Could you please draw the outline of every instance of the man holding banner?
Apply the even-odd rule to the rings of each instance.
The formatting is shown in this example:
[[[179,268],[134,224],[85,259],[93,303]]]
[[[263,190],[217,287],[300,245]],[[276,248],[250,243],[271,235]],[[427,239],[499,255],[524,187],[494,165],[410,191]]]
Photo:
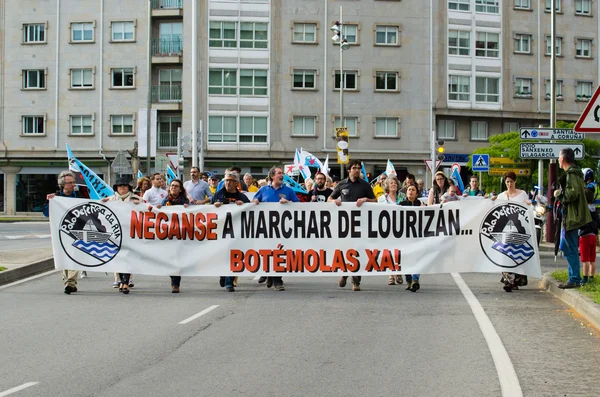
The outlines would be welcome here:
[[[184,182],[184,188],[188,196],[187,197],[191,204],[195,205],[206,204],[211,202],[213,195],[207,182],[201,179],[200,178],[200,171],[198,167],[192,167],[190,171],[191,180]]]
[[[358,160],[352,160],[347,164],[348,177],[338,183],[328,199],[329,202],[335,202],[338,207],[343,202],[356,202],[356,206],[359,207],[366,202],[377,202],[375,195],[368,182],[360,178],[362,163]],[[352,276],[353,291],[360,291],[361,276]],[[344,276],[339,280],[338,284],[342,289],[346,285],[348,276]]]
[[[152,187],[143,194],[143,198],[144,202],[149,204],[153,206],[161,205],[163,201],[167,196],[168,194],[166,190],[162,189],[163,178],[160,173],[156,173],[152,175],[151,183],[152,181]]]

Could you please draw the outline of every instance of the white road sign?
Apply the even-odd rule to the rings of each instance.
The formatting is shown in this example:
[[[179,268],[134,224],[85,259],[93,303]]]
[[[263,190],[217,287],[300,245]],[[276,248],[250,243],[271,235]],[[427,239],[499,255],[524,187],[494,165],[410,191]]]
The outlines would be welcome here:
[[[520,129],[520,135],[521,139],[526,140],[551,140],[560,141],[579,140],[583,140],[585,134],[575,132],[571,129],[542,128],[527,127]]]
[[[557,159],[559,156],[560,150],[564,148],[569,148],[573,149],[576,159],[584,159],[584,144],[575,144],[567,143],[563,144],[559,143],[520,143],[520,159]]]
[[[598,86],[592,96],[585,109],[578,120],[574,128],[574,132],[589,133],[600,133],[600,86]]]

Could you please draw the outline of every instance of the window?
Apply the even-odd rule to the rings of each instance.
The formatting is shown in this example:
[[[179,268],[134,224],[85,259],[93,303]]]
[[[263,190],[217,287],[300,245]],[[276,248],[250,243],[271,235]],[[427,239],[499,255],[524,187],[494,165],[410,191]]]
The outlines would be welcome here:
[[[268,48],[268,23],[243,22],[241,23],[240,40],[240,48],[259,48],[264,49]]]
[[[225,142],[225,143],[237,141],[237,134],[236,117],[226,116],[209,116],[209,130],[208,141],[211,142]]]
[[[556,97],[558,98],[562,98],[563,96],[562,90],[563,86],[563,81],[561,80],[557,80],[556,83]],[[550,99],[551,94],[550,90],[551,88],[550,80],[545,80],[545,97],[546,99]]]
[[[483,77],[476,77],[476,102],[486,102],[499,103],[499,78]]]
[[[256,96],[263,95],[267,95],[267,80],[268,70],[255,70],[241,69],[240,72],[240,95],[252,95]]]
[[[294,70],[293,75],[293,89],[301,89],[314,90],[316,87],[315,81],[316,81],[316,70]]]
[[[532,88],[532,79],[528,78],[516,78],[515,82],[516,90],[515,95],[518,96],[522,96],[531,97],[532,93],[531,86]]]
[[[578,57],[591,58],[591,56],[592,40],[588,39],[577,39],[576,46],[576,56]]]
[[[314,23],[294,23],[293,28],[293,43],[316,43],[316,35],[317,25]]]
[[[22,70],[22,89],[45,89],[46,87],[45,74],[45,70]]]
[[[437,136],[441,139],[456,139],[456,122],[453,120],[440,120],[438,123],[438,131]]]
[[[134,30],[135,30],[133,21],[127,21],[123,22],[111,22],[112,34],[112,41],[117,42],[130,41],[134,41],[135,37],[134,34]]]
[[[93,69],[71,69],[71,88],[93,88]]]
[[[267,143],[267,133],[268,117],[239,117],[240,126],[240,130],[239,143]]]
[[[209,94],[226,95],[237,95],[237,70],[221,69],[211,69],[209,72]]]
[[[399,28],[396,26],[382,26],[378,25],[376,28],[376,44],[381,45],[398,45],[398,38]]]
[[[448,8],[451,10],[465,11],[469,11],[470,9],[470,0],[449,0],[448,3]]]
[[[75,135],[88,134],[93,134],[92,125],[92,116],[71,116],[70,118],[71,130],[71,134]]]
[[[182,54],[183,41],[182,36],[183,22],[164,22],[159,24],[159,38],[158,42],[153,41],[153,55],[164,56],[178,56]]]
[[[556,56],[562,56],[562,37],[556,37],[555,40],[556,50],[555,48]],[[550,42],[551,44],[551,36],[546,36],[546,51],[545,55],[551,55],[551,47]]]
[[[111,69],[111,88],[131,88],[135,87],[134,70],[133,68],[122,68],[118,69]]]
[[[545,11],[550,12],[551,10],[551,5],[553,1],[555,2],[555,8],[556,12],[561,12],[561,0],[549,0],[545,0]]]
[[[499,54],[499,34],[495,33],[481,32],[477,32],[476,37],[476,56],[485,57],[498,58]]]
[[[470,76],[464,76],[450,75],[449,78],[448,88],[449,96],[449,100],[470,101]]]
[[[531,9],[531,0],[515,0],[514,8],[519,9]]]
[[[488,123],[485,121],[472,121],[471,128],[471,140],[487,140],[488,138]]]
[[[345,38],[349,44],[357,44],[358,42],[358,25],[354,24],[343,24],[342,28],[343,34],[343,38]]]
[[[515,122],[505,122],[503,125],[503,131],[504,133],[513,132],[520,132],[519,123]]]
[[[86,23],[71,23],[71,42],[94,42],[94,24],[90,22]]]
[[[158,102],[181,102],[182,98],[181,90],[182,74],[182,69],[160,69],[159,74]],[[154,98],[154,102],[156,102],[156,98]]]
[[[228,22],[210,21],[209,42],[209,47],[216,48],[237,48],[237,22]]]
[[[358,90],[358,71],[344,71],[344,90]],[[338,69],[335,73],[334,84],[334,89],[340,89],[340,73]]]
[[[36,23],[34,24],[24,24],[22,28],[23,28],[23,43],[46,43],[46,28],[45,24],[41,23]]]
[[[375,118],[375,137],[398,137],[398,118]]]
[[[576,14],[587,15],[591,15],[591,0],[575,0],[575,12]]]
[[[448,38],[448,50],[450,55],[470,55],[470,32],[466,31],[450,30]]]
[[[174,116],[165,115],[158,117],[158,129],[159,137],[158,144],[159,148],[175,148],[178,146],[177,137],[178,139],[177,132],[178,128],[180,128],[182,124],[181,120],[182,120],[181,116]]]
[[[316,117],[308,116],[294,116],[293,119],[293,136],[315,136],[316,126]]]
[[[398,91],[398,72],[376,72],[376,82],[375,89],[378,91]]]
[[[576,99],[579,100],[588,100],[591,98],[592,94],[592,82],[577,81],[576,86]]]
[[[475,0],[476,10],[476,12],[498,14],[499,10],[499,0]]]
[[[24,135],[41,135],[45,133],[45,120],[44,116],[22,116],[23,132]]]
[[[349,137],[358,137],[358,131],[357,133],[358,123],[358,117],[344,117],[344,126],[347,127]],[[336,128],[341,127],[340,122],[340,117],[338,116],[334,118],[334,128]]]
[[[133,134],[133,115],[111,115],[111,134]]]
[[[515,34],[515,52],[520,53],[527,53],[527,54],[531,53],[531,42],[532,36],[528,34]]]

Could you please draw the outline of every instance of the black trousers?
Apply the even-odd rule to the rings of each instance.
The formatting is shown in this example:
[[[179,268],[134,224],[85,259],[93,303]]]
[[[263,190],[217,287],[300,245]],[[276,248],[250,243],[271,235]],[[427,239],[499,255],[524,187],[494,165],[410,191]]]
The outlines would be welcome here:
[[[121,283],[123,284],[127,284],[128,286],[130,278],[131,274],[129,273],[118,273],[119,278]]]

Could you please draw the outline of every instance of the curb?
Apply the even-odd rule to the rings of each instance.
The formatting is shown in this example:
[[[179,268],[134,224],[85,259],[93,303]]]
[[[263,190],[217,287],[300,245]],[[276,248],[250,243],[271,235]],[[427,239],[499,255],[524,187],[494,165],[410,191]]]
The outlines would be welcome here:
[[[554,295],[556,297],[560,299],[582,315],[591,323],[598,328],[600,328],[600,305],[596,304],[589,298],[581,294],[575,289],[568,289],[564,290],[558,288],[558,282],[552,278],[551,273],[549,272],[544,274],[542,279],[540,282],[543,288]]]
[[[41,273],[51,270],[55,268],[53,256],[24,266],[13,269],[11,269],[0,272],[0,285],[4,285]]]

